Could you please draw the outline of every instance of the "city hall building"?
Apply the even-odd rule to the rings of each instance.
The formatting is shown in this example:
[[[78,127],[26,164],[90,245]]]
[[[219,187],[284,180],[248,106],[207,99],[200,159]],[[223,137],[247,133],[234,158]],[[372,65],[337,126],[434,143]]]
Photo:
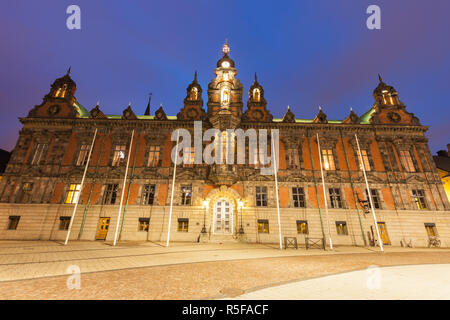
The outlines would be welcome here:
[[[374,245],[377,239],[377,228],[384,245],[424,247],[439,239],[442,246],[450,247],[450,206],[430,152],[425,135],[427,130],[399,99],[397,91],[381,79],[373,92],[374,104],[361,116],[350,110],[343,120],[330,120],[321,109],[309,119],[298,119],[288,107],[282,118],[273,118],[264,96],[264,89],[256,77],[245,95],[243,86],[237,77],[235,63],[229,56],[229,46],[224,44],[222,57],[217,64],[205,95],[196,75],[187,88],[183,106],[176,116],[167,116],[162,106],[151,115],[149,105],[144,115],[139,115],[129,106],[119,115],[108,115],[105,107],[98,105],[87,111],[75,97],[76,85],[69,73],[52,83],[50,91],[21,121],[23,126],[0,185],[0,239],[63,240],[67,235],[74,209],[77,204],[69,240],[113,240],[117,229],[118,240],[151,241],[167,241],[170,219],[170,241],[238,241],[254,243],[279,243],[280,236],[296,238],[299,244],[304,244],[306,238],[327,240],[330,232],[334,245]],[[279,164],[277,176],[261,174],[262,163],[249,161],[256,154],[234,148],[234,154],[245,153],[246,164],[197,164],[187,161],[175,166],[170,155],[177,141],[172,141],[172,133],[179,128],[188,129],[193,137],[195,121],[201,121],[203,132],[213,127],[222,131],[229,129],[279,130]],[[194,146],[179,154],[184,159],[194,159]],[[363,169],[365,169],[373,205],[369,203]],[[376,215],[376,224],[372,212],[373,208]]]

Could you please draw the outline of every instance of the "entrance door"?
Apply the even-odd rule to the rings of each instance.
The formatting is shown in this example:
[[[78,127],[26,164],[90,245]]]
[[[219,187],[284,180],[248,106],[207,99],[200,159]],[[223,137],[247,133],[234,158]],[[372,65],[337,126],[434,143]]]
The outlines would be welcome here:
[[[99,221],[97,233],[96,238],[96,240],[105,240],[109,228],[110,218],[100,218]]]
[[[222,199],[215,203],[214,210],[214,233],[223,234],[231,234],[233,231],[233,209],[231,204],[227,199]]]
[[[390,243],[385,224],[384,222],[378,222],[378,227],[380,234],[381,239],[383,243],[384,244],[386,245]]]

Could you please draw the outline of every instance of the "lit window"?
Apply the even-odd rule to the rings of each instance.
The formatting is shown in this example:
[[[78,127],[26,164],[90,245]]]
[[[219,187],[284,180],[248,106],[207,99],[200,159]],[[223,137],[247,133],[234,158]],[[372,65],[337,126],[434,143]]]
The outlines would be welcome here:
[[[260,102],[260,90],[257,88],[256,87],[253,91],[253,100],[256,102]]]
[[[142,204],[147,205],[153,205],[155,192],[155,185],[147,184],[143,186]]]
[[[308,225],[307,221],[299,220],[298,219],[296,223],[297,225],[297,233],[300,234],[308,234]]]
[[[333,154],[332,149],[322,149],[322,154],[323,168],[326,170],[335,170],[335,167]]]
[[[329,188],[330,202],[332,208],[341,208],[343,207],[340,193],[340,189],[336,188]]]
[[[119,166],[125,162],[126,145],[116,145],[115,148],[113,158],[112,166]]]
[[[370,171],[371,169],[368,152],[368,151],[363,149],[362,148],[360,156],[358,153],[358,158],[359,166],[360,170],[364,170],[363,169],[361,161],[361,157],[364,164],[364,168],[366,171]]]
[[[183,167],[193,167],[195,159],[194,147],[185,147],[183,153]]]
[[[88,160],[89,151],[90,149],[90,145],[86,144],[81,145],[81,146],[79,154],[76,165],[79,166],[85,166]]]
[[[437,232],[436,228],[435,223],[425,223],[425,227],[428,237],[435,237],[437,236]]]
[[[337,234],[340,235],[348,235],[348,231],[346,222],[344,221],[336,221],[336,226]]]
[[[192,186],[190,185],[184,185],[186,186],[181,186],[181,205],[191,205],[192,193]]]
[[[258,186],[256,188],[256,206],[263,207],[267,206],[267,187],[263,186],[262,187]]]
[[[198,91],[197,87],[193,87],[190,92],[190,100],[192,101],[196,101],[198,98]]]
[[[260,219],[257,221],[258,227],[258,233],[269,233],[269,221],[264,219]]]
[[[401,151],[400,152],[400,158],[404,169],[408,172],[415,172],[414,164],[413,163],[410,152],[408,151],[403,150]]]
[[[154,146],[149,146],[148,160],[148,164],[146,164],[150,167],[155,167],[158,165],[160,157],[160,146],[152,145]]]
[[[74,204],[78,202],[78,200],[80,193],[81,184],[70,184],[69,191],[68,191],[65,203],[68,204]]]
[[[222,105],[228,105],[230,102],[230,93],[228,89],[224,88],[222,91],[221,97]]]
[[[179,218],[178,221],[178,232],[188,232],[189,220],[190,219],[184,218]]]
[[[148,232],[149,228],[149,218],[139,218],[138,221],[138,231],[141,231]]]
[[[420,190],[414,189],[412,192],[413,198],[418,210],[423,210],[427,209],[427,206],[425,200],[425,195],[424,190]]]
[[[291,189],[293,190],[292,191],[294,207],[300,207],[304,208],[305,206],[305,198],[304,189],[300,187],[295,187]]]
[[[230,139],[228,139],[228,134],[225,130],[222,133],[222,159],[225,160],[221,163],[233,163],[234,159],[235,147],[235,134],[231,133]],[[229,156],[228,152],[229,153],[231,154]]]
[[[17,229],[20,218],[20,216],[9,216],[8,226],[7,229],[10,230],[15,230]]]
[[[107,204],[111,205],[116,203],[115,202],[117,197],[118,188],[118,184],[107,184],[105,187],[104,197],[103,200],[103,204]]]
[[[31,163],[33,165],[37,165],[41,163],[44,158],[44,154],[47,148],[47,144],[37,144],[33,157]]]
[[[23,184],[18,196],[16,200],[17,203],[29,203],[32,199],[32,195],[33,183],[27,182]]]
[[[60,219],[59,230],[68,230],[70,225],[71,217],[69,216],[61,216]]]

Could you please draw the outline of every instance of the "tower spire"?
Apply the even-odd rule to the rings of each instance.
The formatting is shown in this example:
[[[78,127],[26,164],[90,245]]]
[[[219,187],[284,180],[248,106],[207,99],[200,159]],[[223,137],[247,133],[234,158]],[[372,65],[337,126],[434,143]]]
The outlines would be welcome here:
[[[151,101],[152,93],[150,93],[149,96],[148,104],[145,111],[144,115],[150,115],[150,105]]]
[[[230,51],[230,48],[228,44],[228,40],[226,37],[225,42],[225,43],[222,49],[222,52],[225,54],[223,55],[227,55]]]
[[[70,65],[67,71],[67,75],[69,75],[71,71],[71,67]]]
[[[378,78],[380,82],[383,82],[381,77],[379,73],[378,75]]]

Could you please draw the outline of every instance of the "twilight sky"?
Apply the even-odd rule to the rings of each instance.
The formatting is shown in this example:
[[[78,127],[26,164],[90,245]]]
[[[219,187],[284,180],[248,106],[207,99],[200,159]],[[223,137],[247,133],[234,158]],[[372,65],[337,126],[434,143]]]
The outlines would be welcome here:
[[[49,91],[51,83],[72,67],[71,76],[77,84],[76,98],[89,111],[100,99],[100,107],[105,114],[121,114],[130,100],[135,113],[144,114],[149,92],[153,93],[151,115],[162,103],[167,115],[175,115],[182,106],[187,87],[197,69],[206,109],[206,91],[226,36],[231,48],[230,55],[236,63],[239,78],[244,86],[244,106],[255,71],[264,90],[268,106],[274,117],[282,117],[288,104],[298,118],[314,118],[320,104],[329,119],[342,119],[348,116],[350,105],[359,116],[369,109],[373,103],[372,91],[378,85],[377,74],[381,74],[385,83],[395,86],[408,111],[418,116],[422,124],[430,127],[427,134],[433,154],[450,142],[449,108],[450,100],[450,0],[398,0],[394,1],[364,0],[266,1],[170,0],[134,1],[42,0],[38,1],[2,0],[0,6],[0,111],[0,148],[11,150],[15,145],[21,125],[17,117],[24,117]],[[366,26],[366,9],[371,3],[381,6],[381,30],[369,30]],[[68,30],[66,26],[66,9],[72,3],[81,7],[81,30]]]

